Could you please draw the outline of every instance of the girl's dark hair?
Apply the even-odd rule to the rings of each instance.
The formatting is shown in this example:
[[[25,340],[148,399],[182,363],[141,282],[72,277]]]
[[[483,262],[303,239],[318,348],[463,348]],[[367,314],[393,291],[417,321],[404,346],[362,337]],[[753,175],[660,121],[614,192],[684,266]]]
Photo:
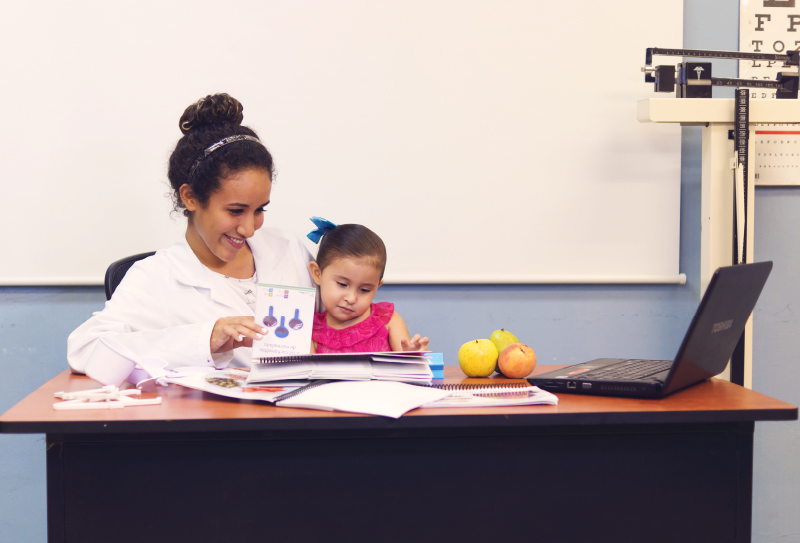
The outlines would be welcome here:
[[[195,162],[209,146],[227,137],[238,135],[246,135],[259,138],[252,129],[241,125],[243,118],[243,106],[239,101],[225,93],[206,96],[187,108],[179,120],[179,127],[184,136],[178,141],[169,159],[168,176],[172,189],[173,206],[175,211],[182,209],[185,216],[190,215],[180,198],[179,189],[187,183],[201,204],[206,204],[213,193],[219,190],[222,180],[246,169],[266,170],[274,179],[274,167],[273,158],[265,146],[256,142],[244,140],[226,145],[215,150],[202,160],[190,177],[190,172]]]
[[[316,262],[321,270],[334,261],[340,258],[366,259],[372,261],[376,268],[380,270],[382,279],[385,268],[387,257],[385,246],[381,238],[365,226],[354,224],[344,224],[335,227],[324,235],[320,243]]]

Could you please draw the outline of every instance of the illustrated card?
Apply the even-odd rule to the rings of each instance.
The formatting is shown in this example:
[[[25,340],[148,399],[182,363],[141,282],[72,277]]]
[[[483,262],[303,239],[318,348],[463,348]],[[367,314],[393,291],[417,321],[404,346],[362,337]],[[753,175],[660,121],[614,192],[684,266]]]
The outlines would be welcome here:
[[[255,322],[263,326],[268,330],[262,339],[253,342],[253,358],[310,354],[311,346],[316,289],[311,288],[264,284],[258,283]]]

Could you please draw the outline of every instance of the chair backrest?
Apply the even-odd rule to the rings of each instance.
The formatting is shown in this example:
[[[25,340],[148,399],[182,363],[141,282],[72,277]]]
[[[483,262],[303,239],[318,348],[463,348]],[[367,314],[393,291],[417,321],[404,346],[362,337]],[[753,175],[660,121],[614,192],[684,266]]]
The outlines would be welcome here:
[[[155,252],[147,252],[123,258],[111,264],[108,268],[106,272],[104,283],[107,300],[110,300],[117,287],[124,277],[129,268],[136,262],[155,254]]]

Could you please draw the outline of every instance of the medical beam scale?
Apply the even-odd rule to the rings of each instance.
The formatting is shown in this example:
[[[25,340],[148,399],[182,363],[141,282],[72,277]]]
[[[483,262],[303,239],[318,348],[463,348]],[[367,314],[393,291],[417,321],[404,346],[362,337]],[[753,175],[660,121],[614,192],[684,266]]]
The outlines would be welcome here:
[[[711,51],[684,49],[647,48],[645,66],[641,69],[645,74],[645,82],[654,83],[655,92],[675,92],[677,98],[712,98],[712,86],[759,88],[769,88],[776,89],[776,99],[798,99],[798,59],[800,51],[789,51],[785,54],[774,54],[743,52]],[[776,80],[742,79],[712,77],[712,64],[708,62],[682,62],[675,65],[653,65],[653,56],[677,56],[695,58],[709,58],[743,60],[762,60],[772,62],[783,62],[783,67],[794,70],[778,72]]]

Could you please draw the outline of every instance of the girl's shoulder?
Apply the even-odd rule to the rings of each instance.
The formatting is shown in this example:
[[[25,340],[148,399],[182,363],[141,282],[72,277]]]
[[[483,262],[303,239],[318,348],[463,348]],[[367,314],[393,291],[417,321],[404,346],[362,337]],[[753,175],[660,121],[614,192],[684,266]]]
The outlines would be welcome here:
[[[379,302],[371,304],[371,315],[369,316],[375,318],[385,325],[389,323],[394,313],[394,304],[390,302]]]
[[[313,322],[313,326],[314,330],[322,329],[328,327],[326,320],[327,311],[319,313],[314,312]]]

